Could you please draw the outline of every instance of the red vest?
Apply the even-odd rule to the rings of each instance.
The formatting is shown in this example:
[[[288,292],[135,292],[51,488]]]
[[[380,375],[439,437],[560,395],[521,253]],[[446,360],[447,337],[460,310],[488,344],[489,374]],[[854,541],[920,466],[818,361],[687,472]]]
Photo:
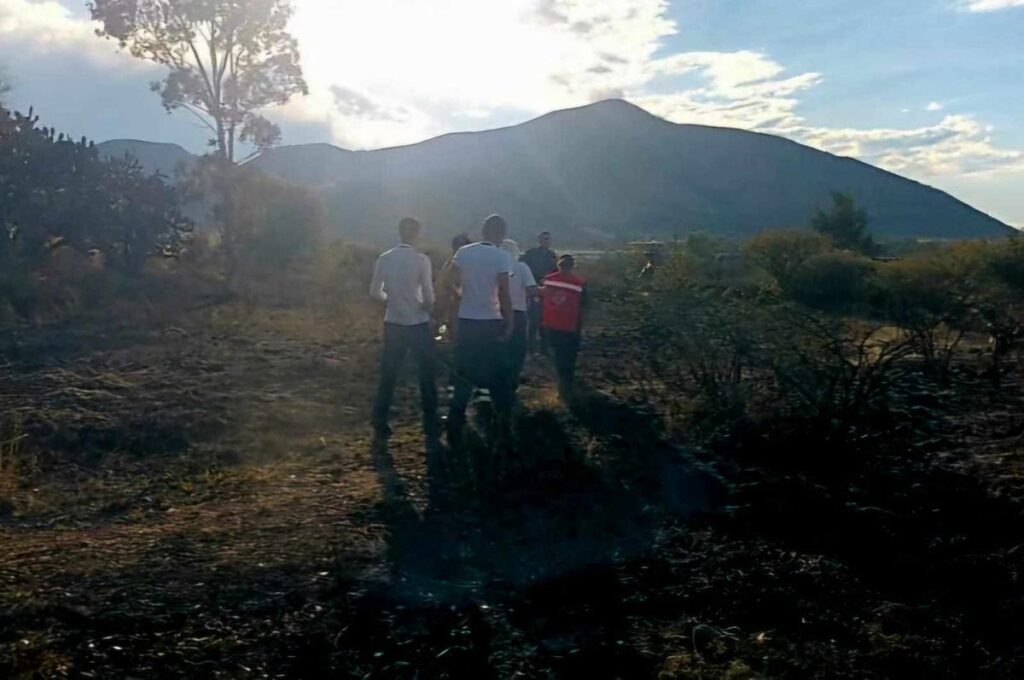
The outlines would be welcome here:
[[[570,273],[557,272],[544,278],[541,291],[542,295],[542,304],[541,327],[548,329],[569,332],[577,332],[580,326],[582,299],[585,282],[583,278]]]

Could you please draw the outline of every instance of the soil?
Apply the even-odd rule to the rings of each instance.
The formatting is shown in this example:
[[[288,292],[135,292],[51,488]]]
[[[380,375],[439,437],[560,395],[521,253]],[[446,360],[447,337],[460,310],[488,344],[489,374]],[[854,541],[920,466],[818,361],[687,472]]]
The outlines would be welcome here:
[[[428,457],[419,426],[414,380],[403,381],[389,445],[373,444],[365,418],[375,385],[378,328],[359,310],[335,314],[223,306],[156,328],[57,328],[8,332],[0,343],[0,677],[419,678],[1024,678],[1024,534],[1021,475],[1024,389],[1011,375],[997,393],[965,368],[946,392],[913,396],[901,434],[855,461],[807,469],[780,462],[764,452],[707,449],[664,429],[656,407],[643,400],[629,367],[629,339],[601,322],[589,329],[581,367],[585,387],[569,409],[559,405],[548,359],[533,357],[507,456],[486,435],[486,402],[464,444]]]

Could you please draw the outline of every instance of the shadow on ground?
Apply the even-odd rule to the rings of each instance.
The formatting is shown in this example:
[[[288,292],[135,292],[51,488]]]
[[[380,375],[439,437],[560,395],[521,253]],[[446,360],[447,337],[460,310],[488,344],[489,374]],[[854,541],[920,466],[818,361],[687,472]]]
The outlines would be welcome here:
[[[652,677],[657,660],[645,657],[630,640],[629,607],[619,573],[624,566],[648,559],[655,547],[654,515],[665,509],[693,513],[708,509],[713,492],[697,486],[710,483],[697,472],[683,472],[688,462],[670,451],[645,417],[602,395],[594,395],[569,417],[546,411],[523,414],[517,419],[511,445],[503,452],[477,431],[470,431],[463,444],[427,454],[428,502],[421,511],[410,498],[387,444],[375,445],[372,454],[382,493],[379,514],[386,527],[388,578],[355,601],[346,601],[354,618],[337,639],[327,666],[359,671],[366,677],[509,677],[516,672],[547,677]],[[515,658],[495,648],[495,638],[517,641]],[[580,445],[600,439],[601,457]],[[640,458],[636,452],[651,445],[659,448]],[[634,439],[615,439],[621,431],[634,432]],[[616,418],[629,419],[615,426],[607,421]]]

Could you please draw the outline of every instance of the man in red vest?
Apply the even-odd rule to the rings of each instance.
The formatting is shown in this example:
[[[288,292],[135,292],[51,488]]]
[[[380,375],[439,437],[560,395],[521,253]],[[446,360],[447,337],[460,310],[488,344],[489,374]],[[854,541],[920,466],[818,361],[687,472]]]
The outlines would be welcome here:
[[[580,341],[585,284],[585,280],[574,273],[574,258],[570,255],[564,255],[557,260],[558,271],[544,278],[542,285],[542,299],[541,324],[553,352],[555,365],[558,376],[558,386],[560,397],[566,401],[571,398],[577,357]]]

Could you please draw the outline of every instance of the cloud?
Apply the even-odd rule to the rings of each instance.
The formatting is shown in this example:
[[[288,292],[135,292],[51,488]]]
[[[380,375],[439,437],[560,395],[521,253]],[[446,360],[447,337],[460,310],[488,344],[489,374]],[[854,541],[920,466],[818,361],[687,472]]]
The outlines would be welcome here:
[[[735,127],[783,135],[834,153],[854,156],[893,170],[923,177],[952,173],[976,173],[1015,167],[1021,162],[1020,152],[998,148],[985,125],[971,116],[946,116],[936,125],[905,129],[844,129],[815,125],[800,113],[801,98],[826,80],[817,72],[792,73],[767,55],[756,51],[663,53],[663,41],[677,32],[664,0],[505,0],[501,3],[481,3],[477,0],[448,0],[442,3],[408,3],[401,0],[307,0],[298,4],[293,29],[300,43],[312,95],[289,108],[288,115],[327,123],[338,144],[361,148],[419,141],[425,137],[468,127],[483,128],[520,121],[531,115],[606,98],[626,98],[660,116],[676,122]],[[941,111],[941,102],[930,102],[927,111]]]
[[[374,121],[397,122],[404,121],[408,112],[405,108],[399,105],[391,106],[375,100],[364,94],[335,84],[330,89],[335,105],[336,110],[343,115]]]
[[[477,0],[410,3],[405,0],[305,0],[297,5],[291,28],[300,45],[311,94],[303,103],[288,107],[287,115],[327,121],[341,145],[362,147],[418,141],[424,136],[450,131],[454,122],[465,124],[461,111],[491,111],[490,117],[473,116],[479,127],[510,122],[533,114],[623,94],[642,86],[651,76],[651,64],[662,40],[676,31],[664,0],[504,0],[500,3],[482,3]],[[338,108],[331,92],[336,86],[355,91],[372,100],[399,104],[407,109],[406,126],[385,129],[377,122]]]
[[[49,55],[55,52],[67,53],[77,59],[85,59],[97,65],[137,72],[156,69],[156,67],[119,52],[114,42],[101,39],[95,33],[98,23],[76,17],[67,7],[54,0],[38,2],[27,0],[0,0],[0,55],[5,60],[16,60],[31,56]]]
[[[810,72],[782,78],[783,67],[762,54],[744,51],[732,53],[712,52],[682,53],[653,62],[654,73],[660,78],[688,75],[697,77],[701,86],[654,94],[637,93],[629,98],[654,113],[672,121],[752,129],[774,128],[798,125],[802,120],[794,113],[799,101],[796,95],[819,84],[822,79],[821,74]],[[649,85],[660,90],[660,84],[656,78]]]
[[[1024,0],[968,0],[962,4],[963,8],[970,12],[988,12],[1001,10],[1024,6]]]
[[[996,147],[991,138],[992,129],[971,116],[949,115],[936,125],[906,129],[851,129],[805,126],[791,128],[780,132],[816,147],[841,155],[855,157],[902,174],[923,177],[950,175],[966,175],[994,172],[1016,172],[1024,169],[1024,152]]]
[[[677,32],[666,0],[505,0],[500,3],[461,0],[410,3],[406,0],[304,0],[298,3],[291,28],[299,42],[311,94],[270,112],[275,118],[329,131],[333,142],[353,148],[370,148],[418,141],[444,132],[514,123],[547,111],[613,97],[626,98],[671,121],[742,128],[781,135],[839,154],[853,156],[911,176],[926,177],[1017,171],[1024,167],[1021,151],[999,147],[985,122],[972,115],[945,115],[941,121],[924,127],[862,129],[829,127],[807,119],[800,109],[803,98],[827,80],[818,72],[792,72],[766,54],[752,50],[666,52],[664,42]],[[116,52],[114,44],[94,36],[95,24],[53,0],[0,0],[0,60],[27,59],[44,52],[62,51],[98,64],[113,75],[160,72],[158,67]],[[975,12],[1024,5],[1024,0],[968,0],[960,6]],[[941,102],[929,102],[926,111],[942,111]]]
[[[903,174],[919,177],[1017,171],[1024,167],[1024,152],[998,148],[992,139],[992,128],[967,115],[948,115],[938,124],[916,128],[885,128],[863,129],[814,126],[799,114],[800,95],[823,82],[821,74],[807,73],[788,76],[782,67],[764,55],[752,52],[730,53],[701,52],[676,55],[656,63],[662,74],[690,74],[699,77],[702,86],[663,94],[636,96],[634,100],[654,113],[676,122],[736,127],[784,136],[835,154],[854,157]],[[933,101],[925,108],[930,111],[942,110],[942,104]]]

